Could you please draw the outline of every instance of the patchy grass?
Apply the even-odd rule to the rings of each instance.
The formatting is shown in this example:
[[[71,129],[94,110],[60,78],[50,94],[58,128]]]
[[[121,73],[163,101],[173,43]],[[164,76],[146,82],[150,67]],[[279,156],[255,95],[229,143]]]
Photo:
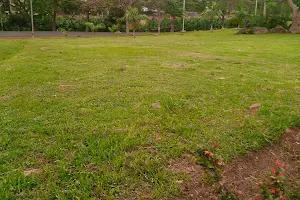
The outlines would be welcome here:
[[[300,124],[300,66],[299,45],[300,39],[299,35],[245,35],[237,36],[231,31],[218,31],[216,32],[200,32],[158,36],[142,36],[135,39],[127,37],[38,39],[30,40],[0,40],[0,199],[85,199],[146,198],[155,199],[172,198],[179,195],[180,187],[177,182],[182,179],[181,175],[168,169],[169,163],[187,152],[196,152],[199,148],[213,151],[216,156],[227,161],[250,150],[258,149],[279,138],[286,128]],[[254,103],[262,104],[260,109],[252,111],[247,108]]]

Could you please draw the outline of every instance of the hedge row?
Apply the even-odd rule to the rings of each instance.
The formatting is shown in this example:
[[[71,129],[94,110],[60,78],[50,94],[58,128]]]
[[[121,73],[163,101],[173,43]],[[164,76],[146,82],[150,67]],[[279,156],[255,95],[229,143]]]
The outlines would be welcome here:
[[[248,17],[242,20],[239,19],[234,16],[227,20],[223,23],[221,19],[217,18],[214,19],[200,18],[187,19],[185,23],[185,30],[190,31],[200,30],[221,29],[223,26],[227,28],[246,27],[266,27],[270,29],[275,27],[278,25],[287,26],[287,19],[283,17],[278,17],[266,19],[262,18],[264,17],[256,16]],[[10,15],[4,22],[4,27],[0,27],[0,29],[11,31],[27,31],[31,30],[31,25],[30,18],[19,15]],[[64,29],[70,31],[85,31],[86,27],[85,25],[86,21],[84,18],[74,17],[57,17],[57,29]],[[45,16],[41,17],[37,16],[35,18],[35,29],[41,31],[52,31],[52,20],[50,16]],[[156,32],[158,28],[158,22],[155,20],[149,20],[146,25],[140,26],[137,29],[138,32]],[[98,31],[104,32],[108,32],[108,27],[110,27],[114,24],[108,20],[100,18],[92,18],[90,21],[95,24],[104,23],[107,27],[103,29]],[[169,19],[164,19],[161,23],[161,32],[169,32],[171,27]],[[182,30],[182,19],[178,18],[175,23],[175,31],[178,31]],[[125,26],[123,23],[121,26],[121,31],[124,32],[125,30]]]
[[[203,18],[197,18],[193,19],[187,19],[185,23],[185,28],[187,31],[202,30],[207,30],[211,29],[211,25],[215,29],[219,29],[223,26],[221,20],[217,19],[212,20]],[[7,31],[27,31],[31,30],[31,24],[30,19],[22,16],[16,15],[12,15],[5,21],[3,29]],[[82,18],[72,17],[57,17],[57,29],[64,29],[70,31],[85,31],[86,27],[85,24],[86,20]],[[35,17],[35,29],[39,31],[52,31],[52,22],[51,17],[46,16],[42,18]],[[150,20],[144,25],[138,27],[136,31],[141,32],[156,32],[158,28],[158,22],[155,20]],[[98,31],[104,32],[108,31],[108,27],[110,27],[114,24],[104,19],[98,18],[94,18],[89,21],[95,24],[104,23],[106,26],[106,28]],[[171,27],[169,19],[164,19],[161,23],[161,32],[169,32]],[[175,31],[179,31],[182,30],[182,19],[178,18],[175,23]],[[121,31],[124,32],[125,30],[125,25],[121,24]]]

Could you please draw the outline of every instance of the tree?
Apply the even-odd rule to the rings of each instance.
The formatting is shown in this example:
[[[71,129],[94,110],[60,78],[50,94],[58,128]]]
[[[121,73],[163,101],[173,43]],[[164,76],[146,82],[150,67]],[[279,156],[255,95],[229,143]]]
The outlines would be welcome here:
[[[109,6],[114,6],[119,8],[120,9],[121,9],[125,14],[129,8],[137,5],[137,4],[141,2],[141,0],[107,0],[107,2],[111,5]],[[129,20],[128,22],[125,18],[126,22],[126,34],[129,34],[130,30]]]
[[[166,10],[167,4],[167,0],[158,0],[160,1],[154,0],[146,0],[144,4],[147,8],[153,12],[155,12],[157,15],[155,19],[157,20],[158,27],[158,34],[160,34],[161,30],[161,23],[164,18],[164,12],[162,11]]]
[[[171,16],[171,28],[170,32],[174,32],[175,30],[175,25],[176,17],[182,17],[183,13],[182,7],[178,0],[168,0],[165,12]]]
[[[299,6],[300,2],[299,0],[295,1],[291,0],[287,0],[287,2],[289,6],[292,10],[292,25],[290,27],[290,31],[293,33],[300,33],[300,15]]]
[[[134,38],[135,36],[135,31],[139,24],[142,19],[143,19],[143,15],[141,15],[138,9],[138,8],[133,7],[129,7],[126,11],[125,16],[124,16],[127,22],[129,22],[129,23],[132,27],[133,33]]]
[[[93,10],[96,10],[100,8],[104,8],[105,6],[105,1],[103,0],[84,0],[82,4],[81,3],[81,7],[82,11],[86,14],[86,21],[89,22],[90,20],[90,15]],[[87,25],[86,27],[86,31],[87,33],[89,28]]]
[[[68,12],[68,11],[71,12],[75,10],[77,9],[75,8],[79,8],[82,2],[82,0],[46,0],[50,2],[50,7],[49,5],[52,15],[52,31],[56,31],[56,26],[57,15],[60,10],[64,10]],[[44,2],[45,0],[43,0]]]

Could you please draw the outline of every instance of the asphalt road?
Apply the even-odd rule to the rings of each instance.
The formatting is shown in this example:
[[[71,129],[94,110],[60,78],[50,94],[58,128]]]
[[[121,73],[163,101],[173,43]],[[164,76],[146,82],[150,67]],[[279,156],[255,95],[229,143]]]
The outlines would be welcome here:
[[[28,31],[18,31],[20,32],[14,31],[0,31],[0,38],[30,38],[32,37],[32,33]],[[40,38],[59,37],[65,37],[63,33],[59,32],[47,31],[40,32],[42,31],[39,31],[34,33],[34,37],[36,38]],[[68,37],[93,37],[94,35],[94,33],[90,32],[69,32],[68,35]],[[108,32],[97,32],[96,31],[95,36],[112,36],[112,33]],[[116,35],[121,36],[126,36],[126,33],[116,33]],[[146,35],[151,33],[136,33],[136,35]]]

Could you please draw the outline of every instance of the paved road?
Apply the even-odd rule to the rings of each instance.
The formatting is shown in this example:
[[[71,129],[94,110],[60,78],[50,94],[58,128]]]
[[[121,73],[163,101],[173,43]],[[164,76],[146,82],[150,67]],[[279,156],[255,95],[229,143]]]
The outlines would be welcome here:
[[[18,32],[14,31],[0,31],[0,38],[30,38],[32,37],[32,33],[28,31],[22,31]],[[34,35],[36,38],[40,38],[59,37],[64,37],[64,35],[60,32],[46,31],[42,31],[44,32],[38,31],[40,32],[35,32]],[[94,33],[88,32],[69,32],[68,35],[68,37],[93,37],[94,35]],[[97,32],[96,31],[95,36],[112,36],[112,33],[108,32]],[[122,36],[126,36],[126,33],[116,33],[116,35]],[[145,35],[150,34],[152,33],[135,33],[138,35]]]

